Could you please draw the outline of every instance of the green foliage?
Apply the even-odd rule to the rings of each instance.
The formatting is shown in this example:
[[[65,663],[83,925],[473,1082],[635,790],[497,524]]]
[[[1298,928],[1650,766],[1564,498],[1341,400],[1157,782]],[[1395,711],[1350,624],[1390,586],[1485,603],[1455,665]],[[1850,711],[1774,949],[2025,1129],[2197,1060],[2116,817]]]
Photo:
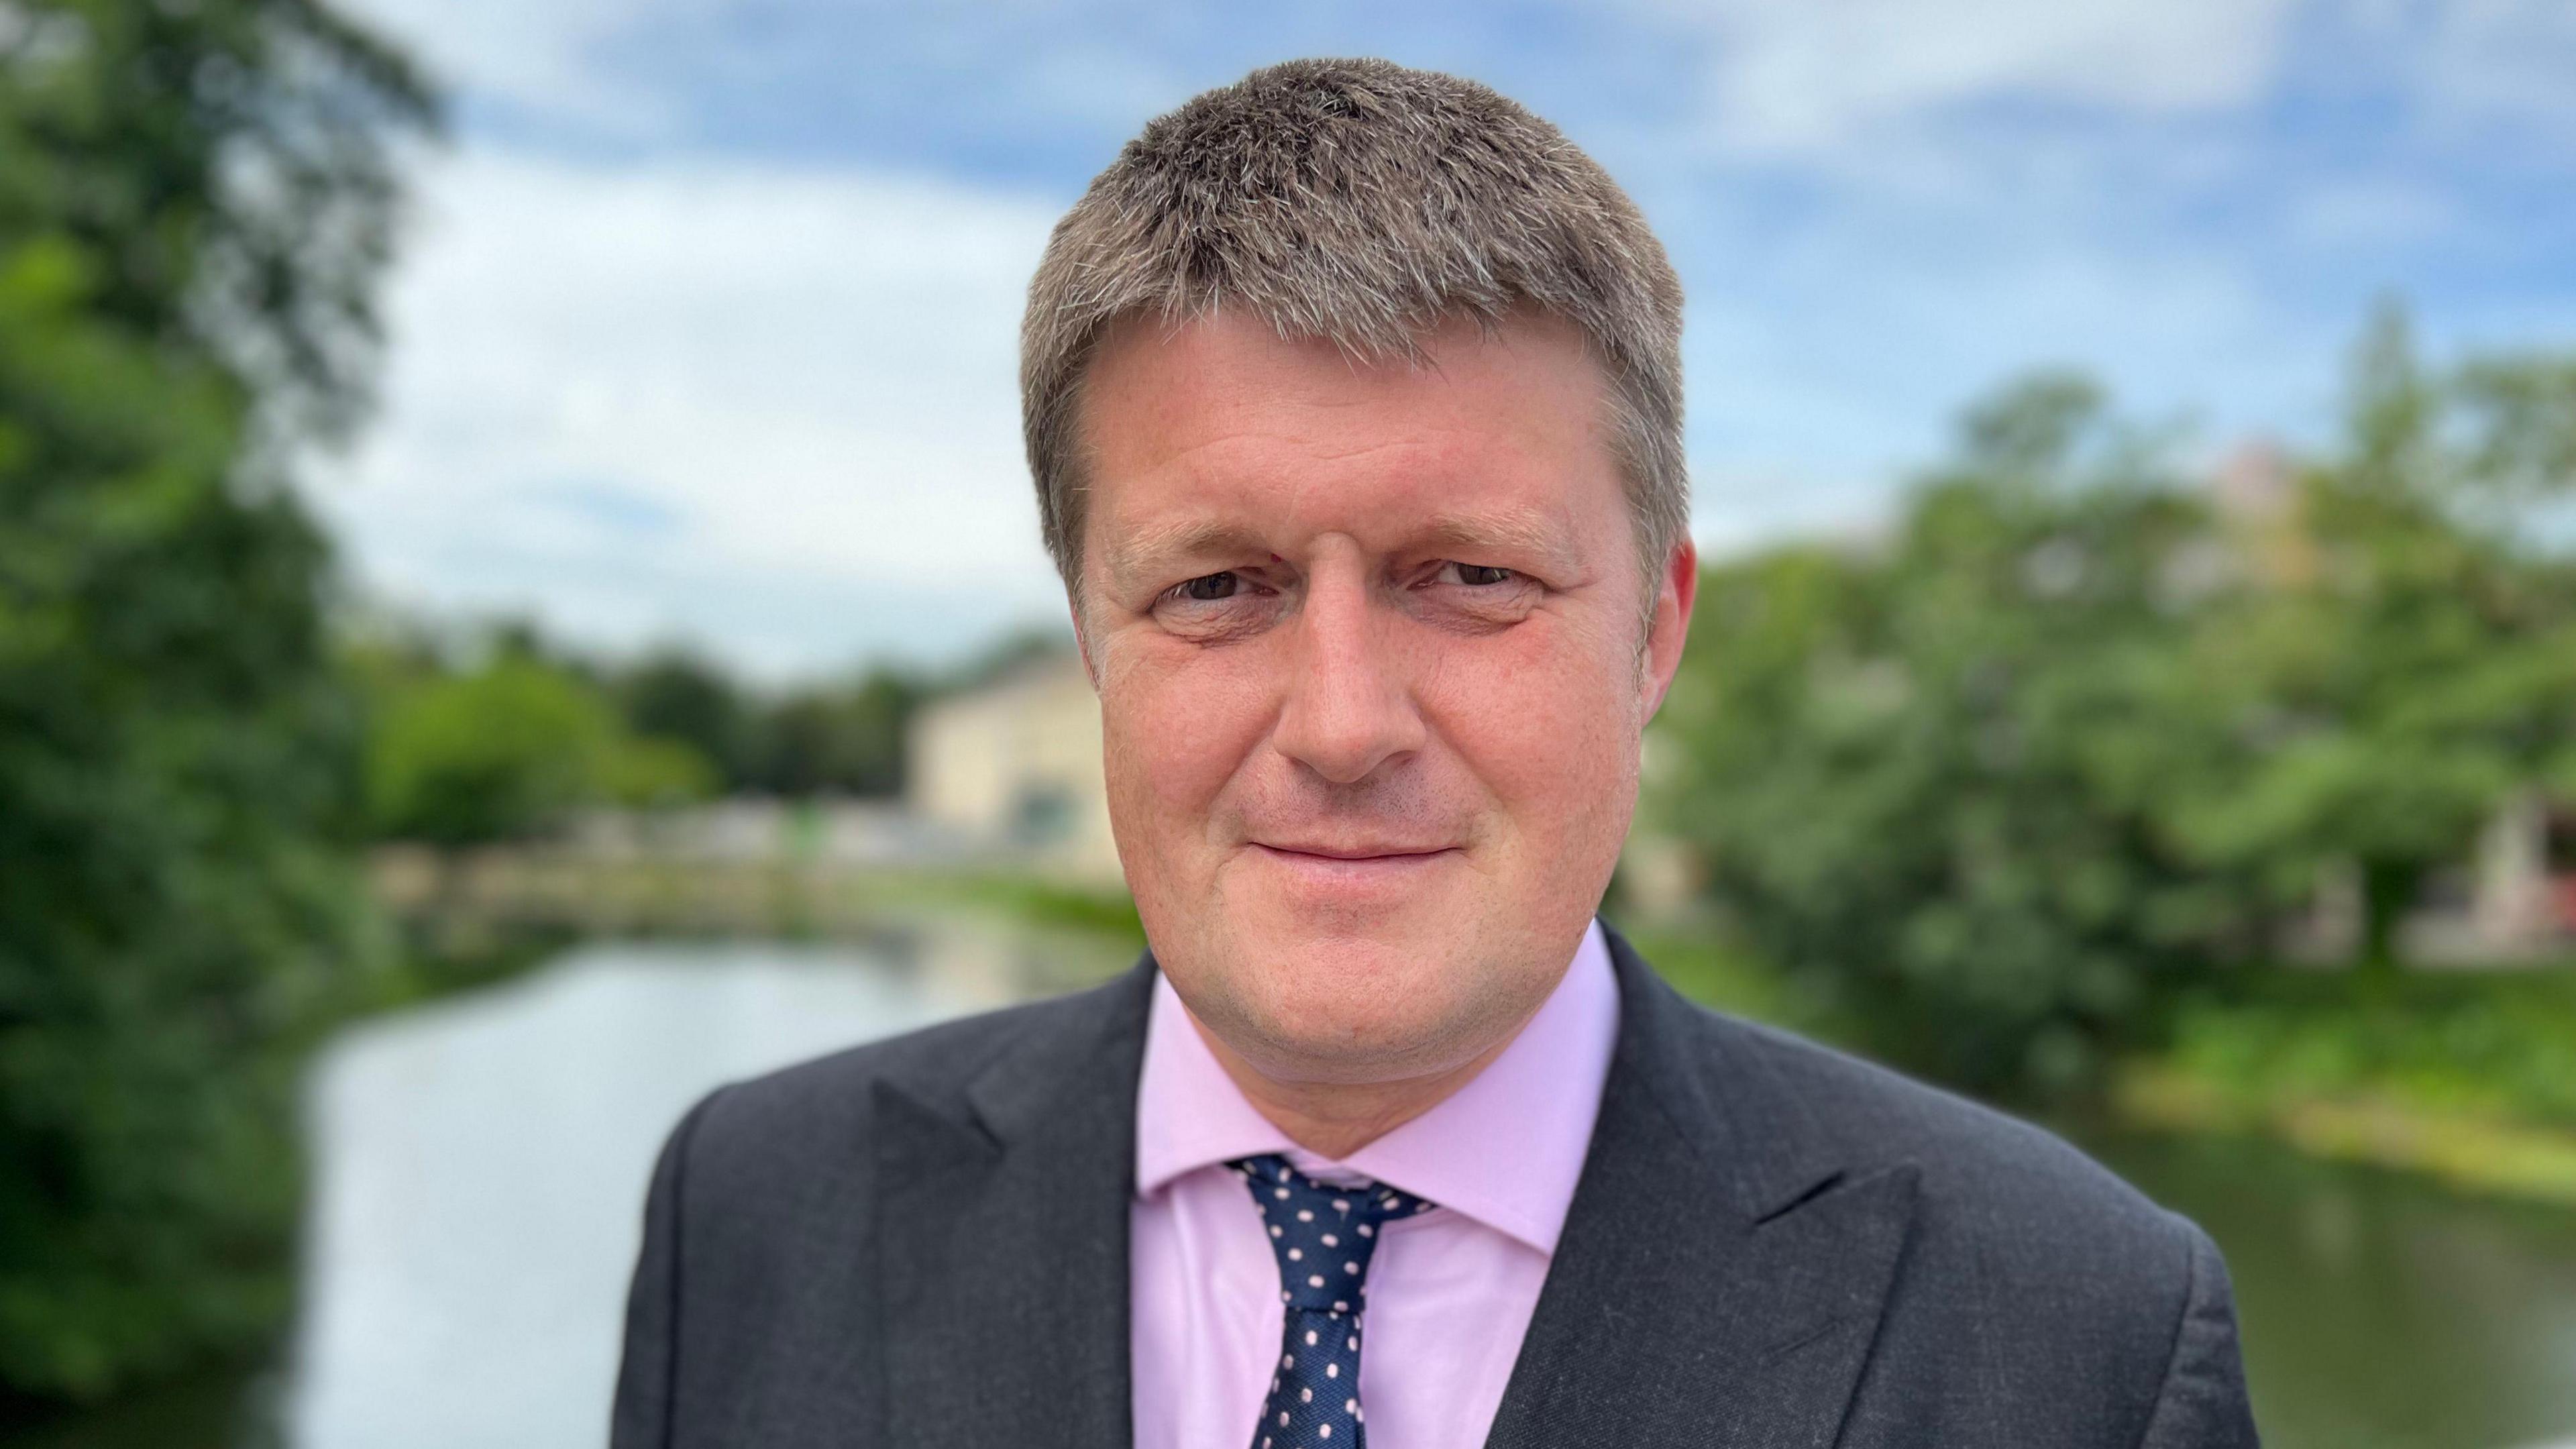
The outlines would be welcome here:
[[[913,712],[928,695],[928,688],[908,674],[879,668],[845,685],[810,688],[788,694],[766,712],[761,732],[762,748],[752,782],[760,789],[783,796],[829,792],[881,797],[901,794],[906,777],[907,729]]]
[[[930,675],[890,664],[776,693],[746,687],[716,663],[685,649],[665,648],[633,666],[605,671],[628,725],[638,733],[692,745],[715,769],[725,790],[794,797],[833,794],[872,797],[899,796],[906,780],[908,725],[921,704],[942,694],[983,684],[1031,658],[1064,648],[1059,634],[1035,630],[1012,634],[957,667]]]
[[[2381,961],[2429,872],[2466,860],[2478,829],[2513,792],[2576,781],[2576,571],[2504,521],[2506,507],[2567,487],[2562,449],[2576,406],[2559,362],[2475,363],[2446,378],[2424,376],[2394,321],[2383,321],[2362,347],[2347,445],[2288,476],[2273,497],[2219,507],[2079,380],[2043,376],[1971,412],[1956,460],[1917,488],[1890,538],[1865,549],[1782,548],[1706,571],[1688,657],[1661,720],[1650,818],[1698,848],[1717,903],[1745,942],[1818,993],[1878,1051],[1975,1088],[2056,1093],[2089,1085],[2109,1048],[2153,1031],[2159,1000],[2234,963],[2267,957],[2333,870],[2354,868],[2367,900],[2365,954]]]
[[[1853,1035],[1848,1025],[1835,1019],[1820,1001],[1800,989],[1802,984],[1709,932],[1621,925],[1621,930],[1642,955],[1681,993],[1700,1004],[1746,1019],[1775,1025],[1823,1040],[1842,1041]]]
[[[376,709],[368,740],[368,796],[374,829],[381,835],[453,847],[531,836],[559,824],[577,807],[607,804],[648,807],[685,803],[713,793],[716,770],[694,747],[678,741],[637,736],[629,731],[606,691],[581,676],[521,647],[504,646],[474,668],[454,673],[436,665],[374,668]]]
[[[705,800],[718,792],[717,772],[695,748],[677,741],[620,734],[611,739],[609,750],[599,764],[598,782],[602,798],[628,810],[657,810]]]
[[[2256,1131],[2284,1138],[2311,1155],[2373,1163],[2433,1175],[2469,1192],[2576,1204],[2576,969],[2573,961],[2551,970],[2498,973],[2419,973],[2361,978],[2296,971],[2252,974],[2223,991],[2196,992],[2177,1005],[2168,1046],[2127,1059],[2113,1081],[2113,1100],[2121,1118],[2170,1132]]]
[[[2556,970],[2505,975],[2420,973],[2392,979],[2371,990],[2355,991],[2346,979],[2314,972],[2282,971],[2230,991],[2195,992],[2176,1007],[2172,1040],[2160,1063],[2237,1102],[2259,1107],[2318,1100],[2377,1101],[2431,1112],[2470,1113],[2576,1133],[2576,971]]]
[[[422,91],[392,56],[318,6],[296,0],[204,0],[190,5],[15,0],[0,61],[0,1395],[86,1397],[267,1329],[281,1312],[296,1187],[290,1106],[294,1048],[340,990],[369,939],[346,858],[356,820],[356,715],[322,635],[325,546],[277,476],[284,447],[354,416],[372,330],[364,296],[392,220],[383,133],[428,119]]]
[[[2095,1042],[2138,1009],[2146,973],[2181,968],[2195,947],[2240,927],[2240,903],[2181,863],[2145,818],[2167,748],[2152,710],[2174,690],[2168,667],[2186,618],[2172,595],[2206,524],[2197,503],[2148,468],[2137,444],[2105,420],[2088,389],[2045,378],[1978,411],[1959,465],[1926,485],[1882,553],[1785,550],[1708,572],[1685,668],[1659,726],[1674,758],[1672,789],[1659,800],[1665,825],[1700,846],[1718,896],[1757,952],[1786,966],[1864,1028],[1871,1047],[1975,1087],[2062,1086],[2090,1069]]]
[[[2209,735],[2165,811],[2177,838],[2210,867],[2256,874],[2284,905],[2304,895],[2337,862],[2355,867],[2364,896],[2363,958],[2382,967],[2395,962],[2395,927],[2433,871],[2464,863],[2477,830],[2510,794],[2576,778],[2576,571],[2565,557],[2529,546],[2513,510],[2576,481],[2552,438],[2576,425],[2576,389],[2548,382],[2567,364],[2474,361],[2449,380],[2427,376],[2415,361],[2401,319],[2391,312],[2376,323],[2360,350],[2345,452],[2304,472],[2287,512],[2241,531],[2236,544],[2258,569],[2202,612],[2185,663],[2195,724]]]
[[[844,681],[806,685],[775,696],[745,688],[715,664],[683,650],[665,650],[615,675],[615,690],[628,724],[638,732],[688,744],[712,764],[728,789],[786,796],[833,793],[879,797],[900,794],[904,779],[906,729],[913,711],[928,689],[910,673],[887,667],[874,668]]]
[[[691,748],[729,781],[745,779],[755,768],[759,752],[753,706],[743,692],[715,666],[684,650],[665,650],[626,671],[616,680],[616,693],[626,721],[637,733],[678,742]]]
[[[608,664],[562,650],[526,623],[508,623],[444,644],[426,635],[376,640],[357,649],[352,663],[370,685],[370,817],[378,834],[453,846],[527,836],[548,829],[580,806],[617,805],[642,808],[689,803],[717,793],[891,797],[904,789],[910,721],[922,702],[980,683],[1039,652],[1063,647],[1053,635],[1014,635],[958,667],[930,676],[893,664],[775,692],[748,686],[716,662],[684,648],[663,648],[633,664]]]

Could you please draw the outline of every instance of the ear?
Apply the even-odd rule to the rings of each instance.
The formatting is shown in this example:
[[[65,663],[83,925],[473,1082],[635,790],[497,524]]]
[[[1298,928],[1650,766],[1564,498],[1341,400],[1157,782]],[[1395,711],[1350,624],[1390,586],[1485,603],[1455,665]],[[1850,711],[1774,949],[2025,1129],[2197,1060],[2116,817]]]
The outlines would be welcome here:
[[[1641,674],[1642,720],[1651,720],[1668,693],[1682,659],[1695,600],[1699,573],[1695,545],[1686,535],[1672,548],[1663,570],[1649,624]]]

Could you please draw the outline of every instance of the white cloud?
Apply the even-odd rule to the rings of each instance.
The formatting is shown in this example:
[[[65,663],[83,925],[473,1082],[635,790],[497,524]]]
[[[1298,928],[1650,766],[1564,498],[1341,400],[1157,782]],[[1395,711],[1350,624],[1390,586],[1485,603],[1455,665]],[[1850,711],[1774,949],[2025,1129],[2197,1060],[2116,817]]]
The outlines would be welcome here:
[[[2435,11],[2430,40],[2419,47],[2423,83],[2429,99],[2448,117],[2476,122],[2545,123],[2563,134],[2576,124],[2576,8],[2561,0],[2458,0]]]
[[[1903,125],[1943,106],[2002,96],[2070,102],[2160,115],[2232,106],[2256,97],[2273,72],[2295,0],[1960,0],[1934,5],[1912,0],[1736,0],[1726,5],[1688,11],[1713,34],[1715,57],[1710,100],[1715,142],[1726,149],[1764,154],[1826,151]]]
[[[319,501],[353,551],[360,580],[403,601],[445,608],[524,608],[612,642],[695,632],[780,668],[819,665],[892,644],[953,645],[1003,619],[1055,607],[1018,440],[1014,344],[1022,294],[1055,212],[1050,204],[895,176],[681,160],[621,169],[472,150],[429,173],[423,226],[389,296],[392,337],[383,416]],[[957,627],[940,634],[932,600],[946,600]]]
[[[2301,56],[2291,51],[2294,36],[2350,36],[2434,112],[2472,118],[2576,122],[2576,89],[2565,82],[2576,55],[2576,7],[2558,0],[1858,0],[1625,0],[1625,8],[1653,15],[1657,30],[1707,38],[1707,134],[1722,151],[1810,158],[1904,136],[1954,106],[2017,98],[2151,117],[2223,110],[2260,100]],[[757,9],[738,0],[345,0],[356,14],[383,27],[469,97],[609,135],[652,140],[686,133],[688,56],[653,82],[618,67],[639,37],[691,35],[725,48],[737,17],[751,33],[793,37],[842,0],[793,0]],[[1090,4],[1092,40],[1029,52],[994,37],[1032,24],[1020,5],[993,0],[969,13],[889,12],[876,27],[888,46],[950,56],[962,49],[989,51],[997,86],[977,104],[1007,103],[1040,123],[1133,119],[1138,95],[1177,102],[1192,71],[1147,39],[1159,29],[1114,3]],[[1318,23],[1293,9],[1254,24],[1303,50],[1363,49],[1360,22]],[[2326,45],[2305,58],[2338,67],[2353,59]]]
[[[2576,8],[2561,0],[1952,0],[1936,5],[1913,0],[1631,0],[1709,38],[1712,60],[1706,77],[1708,141],[1724,153],[1779,158],[1866,160],[1872,147],[1914,139],[1953,108],[1998,100],[2057,102],[2110,115],[2162,117],[2210,113],[2259,103],[2299,63],[2382,68],[2438,122],[2543,124],[2561,133],[2576,122]],[[2361,50],[2293,52],[2294,38],[2307,30],[2357,41]]]
[[[354,17],[376,26],[421,61],[437,81],[476,96],[497,98],[540,114],[580,121],[621,133],[657,133],[678,121],[662,98],[595,63],[594,50],[622,30],[646,17],[719,13],[728,0],[343,0]]]
[[[1950,0],[1939,5],[1910,0],[1631,0],[1665,20],[1709,35],[1713,46],[1712,123],[1721,146],[1766,154],[1824,151],[1953,103],[2002,95],[2061,100],[2150,113],[2205,110],[2250,100],[2273,74],[2287,23],[2302,0]],[[670,102],[603,66],[599,52],[621,36],[745,12],[738,0],[352,0],[355,9],[413,47],[441,74],[472,94],[623,133],[660,131],[685,122],[665,109]],[[1124,123],[1140,93],[1177,101],[1187,91],[1163,58],[1126,40],[1037,55],[994,55],[1013,72],[1013,105],[1084,122],[1106,108]],[[2499,13],[2496,21],[2449,28],[2485,37],[2504,28],[2500,22],[2557,0],[2471,0],[2462,8]],[[963,21],[927,31],[953,42],[979,29]],[[890,33],[925,44],[924,32],[889,21]]]

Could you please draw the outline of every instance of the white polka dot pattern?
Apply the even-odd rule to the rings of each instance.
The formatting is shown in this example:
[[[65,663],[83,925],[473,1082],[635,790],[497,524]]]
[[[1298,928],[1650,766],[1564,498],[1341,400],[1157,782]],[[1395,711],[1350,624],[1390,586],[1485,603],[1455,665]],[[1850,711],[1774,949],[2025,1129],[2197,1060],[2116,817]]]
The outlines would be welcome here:
[[[1234,1161],[1261,1212],[1281,1271],[1284,1310],[1283,1351],[1251,1449],[1366,1449],[1364,1409],[1355,1394],[1361,1345],[1366,1273],[1378,1242],[1377,1224],[1430,1210],[1435,1204],[1376,1184],[1353,1187],[1324,1185],[1296,1171],[1284,1157],[1273,1154]]]

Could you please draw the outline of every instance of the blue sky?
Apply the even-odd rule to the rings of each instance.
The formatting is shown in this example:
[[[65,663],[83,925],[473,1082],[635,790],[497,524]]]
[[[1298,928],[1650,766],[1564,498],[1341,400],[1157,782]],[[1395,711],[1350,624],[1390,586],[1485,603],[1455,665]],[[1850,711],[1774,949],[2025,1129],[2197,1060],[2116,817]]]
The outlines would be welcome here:
[[[606,649],[688,638],[766,678],[818,673],[884,654],[948,657],[1016,621],[1059,616],[1018,452],[1011,358],[1020,293],[1051,221],[1146,118],[1266,60],[1364,52],[1476,76],[1552,118],[1626,184],[1665,238],[1690,294],[1686,341],[1696,532],[1712,550],[1869,526],[1969,400],[2032,366],[2081,366],[2143,416],[2188,421],[2206,451],[2257,433],[2299,442],[2331,427],[2342,353],[2373,298],[2404,296],[2432,349],[2576,345],[2576,9],[2564,0],[2089,0],[1781,0],[1483,5],[879,5],[842,0],[352,0],[444,76],[458,103],[454,143],[421,163],[421,221],[390,293],[394,335],[379,426],[316,486],[362,588],[440,614],[521,612]]]

